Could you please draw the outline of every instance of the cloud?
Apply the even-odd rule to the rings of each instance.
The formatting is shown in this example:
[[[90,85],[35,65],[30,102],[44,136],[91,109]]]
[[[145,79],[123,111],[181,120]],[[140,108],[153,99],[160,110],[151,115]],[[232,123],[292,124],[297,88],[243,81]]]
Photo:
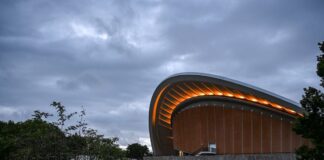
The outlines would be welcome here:
[[[10,1],[0,1],[0,120],[23,120],[31,116],[33,109],[52,111],[49,105],[54,99],[60,101],[72,111],[82,106],[86,107],[89,124],[108,137],[119,136],[121,146],[136,142],[148,145],[148,110],[150,98],[156,86],[169,75],[180,72],[202,72],[220,75],[252,84],[297,101],[301,98],[303,88],[307,86],[318,86],[319,81],[315,73],[316,55],[320,54],[316,43],[323,40],[322,29],[324,28],[322,2],[318,0],[311,3],[300,1],[258,1],[254,0],[244,1],[231,0],[203,1],[150,1],[142,0],[134,2],[121,0],[98,1]]]

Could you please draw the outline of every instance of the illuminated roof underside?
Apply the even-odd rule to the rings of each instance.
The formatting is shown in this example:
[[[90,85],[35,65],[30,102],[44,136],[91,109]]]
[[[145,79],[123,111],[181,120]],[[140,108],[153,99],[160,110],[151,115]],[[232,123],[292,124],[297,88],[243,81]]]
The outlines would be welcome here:
[[[249,103],[253,103],[258,106],[261,106],[270,110],[274,110],[280,113],[287,114],[295,117],[302,116],[302,109],[294,103],[284,98],[264,90],[239,82],[218,76],[193,73],[188,73],[184,74],[180,74],[172,76],[162,82],[156,90],[152,98],[150,109],[149,121],[150,125],[150,131],[152,146],[155,155],[167,155],[171,154],[170,149],[165,147],[171,143],[163,142],[163,146],[161,146],[162,141],[172,141],[172,135],[167,130],[172,130],[172,115],[176,108],[182,103],[191,99],[202,97],[208,97],[223,98],[242,101]]]

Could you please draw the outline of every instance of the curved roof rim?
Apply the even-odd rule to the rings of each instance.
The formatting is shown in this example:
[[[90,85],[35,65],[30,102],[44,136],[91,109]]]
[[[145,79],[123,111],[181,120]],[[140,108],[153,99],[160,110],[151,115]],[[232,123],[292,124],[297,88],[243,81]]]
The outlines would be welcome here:
[[[243,82],[228,78],[222,76],[205,73],[191,72],[180,72],[182,73],[177,73],[170,76],[164,79],[160,84],[169,79],[174,77],[181,76],[203,76],[218,79],[226,81],[243,86],[257,91],[262,92],[269,95],[282,100],[290,103],[296,106],[301,108],[300,104],[296,102],[284,97],[274,93],[258,87],[248,84]]]

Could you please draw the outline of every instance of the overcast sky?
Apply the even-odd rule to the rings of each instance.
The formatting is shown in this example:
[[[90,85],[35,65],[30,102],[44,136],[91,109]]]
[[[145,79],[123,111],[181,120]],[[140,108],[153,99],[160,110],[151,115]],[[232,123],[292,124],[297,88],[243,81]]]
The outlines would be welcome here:
[[[72,0],[68,1],[62,0],[1,0],[0,5],[0,120],[24,120],[30,117],[34,109],[53,112],[49,104],[54,100],[62,102],[71,111],[78,111],[82,105],[86,109],[89,126],[97,129],[107,137],[118,136],[122,145],[138,142],[149,145],[148,112],[151,95],[159,83],[168,76],[181,72],[201,72],[219,75],[254,85],[299,102],[305,86],[318,86],[319,80],[315,74],[316,55],[320,54],[317,43],[324,40],[324,1],[278,0],[212,0],[208,1],[174,0],[165,1],[155,0]]]

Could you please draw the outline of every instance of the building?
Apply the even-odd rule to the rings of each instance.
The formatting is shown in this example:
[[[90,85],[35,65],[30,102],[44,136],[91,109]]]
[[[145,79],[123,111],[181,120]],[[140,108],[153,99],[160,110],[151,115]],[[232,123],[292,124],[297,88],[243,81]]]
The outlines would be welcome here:
[[[216,150],[217,154],[244,154],[289,153],[294,152],[296,148],[309,142],[297,135],[292,130],[292,123],[297,117],[302,116],[303,111],[298,104],[290,100],[270,92],[241,82],[218,76],[206,74],[194,73],[184,73],[174,75],[161,82],[153,94],[150,106],[149,115],[149,126],[151,142],[154,155],[160,156],[173,155],[177,155],[182,152],[188,154],[195,154],[201,151],[205,151],[211,145],[216,146]]]

